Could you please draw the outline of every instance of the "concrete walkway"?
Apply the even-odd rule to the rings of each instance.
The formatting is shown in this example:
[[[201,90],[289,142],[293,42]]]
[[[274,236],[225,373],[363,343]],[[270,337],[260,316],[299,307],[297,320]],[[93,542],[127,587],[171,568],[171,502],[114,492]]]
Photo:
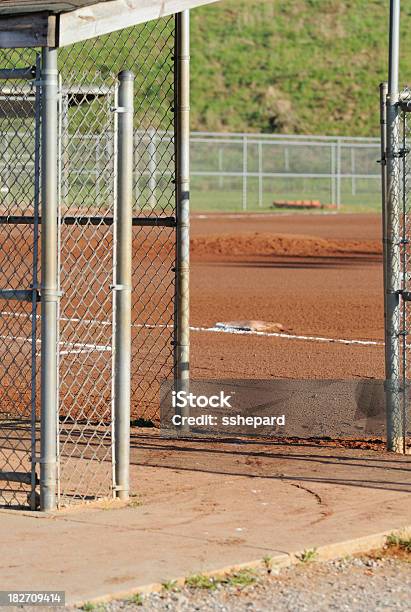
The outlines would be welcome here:
[[[84,508],[48,515],[0,511],[0,590],[46,589],[66,590],[67,602],[74,603],[128,593],[139,587],[198,573],[255,562],[267,555],[275,557],[278,563],[288,564],[295,553],[305,549],[320,547],[323,556],[331,556],[368,548],[382,542],[381,533],[411,527],[411,459],[371,450],[351,450],[329,446],[285,446],[253,442],[229,443],[186,442],[161,440],[154,432],[132,437],[133,489],[137,494],[131,507]]]

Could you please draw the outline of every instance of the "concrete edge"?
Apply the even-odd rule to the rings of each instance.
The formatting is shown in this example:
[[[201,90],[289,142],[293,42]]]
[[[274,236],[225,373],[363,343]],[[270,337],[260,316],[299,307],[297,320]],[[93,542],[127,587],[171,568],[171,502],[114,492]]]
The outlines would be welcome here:
[[[315,561],[328,561],[359,553],[364,553],[381,548],[386,544],[387,537],[391,535],[404,536],[411,536],[411,525],[404,527],[334,543],[291,552],[284,552],[274,555],[270,559],[270,566],[274,569],[283,569],[299,563],[302,554],[308,550],[316,550]],[[137,594],[148,594],[161,591],[163,587],[163,583],[151,583],[130,589],[80,601],[68,602],[72,605],[80,608],[87,603],[98,604],[116,600],[128,599]],[[238,564],[232,564],[213,570],[196,572],[204,576],[215,577],[246,569],[265,569],[267,565],[263,558],[261,558]],[[187,576],[169,580],[180,587],[184,586]]]

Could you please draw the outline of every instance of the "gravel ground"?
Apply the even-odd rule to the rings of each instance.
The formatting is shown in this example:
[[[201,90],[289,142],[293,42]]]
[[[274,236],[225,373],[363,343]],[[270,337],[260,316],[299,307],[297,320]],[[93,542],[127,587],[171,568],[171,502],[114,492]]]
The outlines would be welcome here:
[[[250,611],[291,611],[296,612],[333,610],[338,611],[362,612],[367,609],[375,611],[411,610],[411,557],[396,558],[376,555],[370,557],[351,558],[329,562],[302,563],[296,566],[278,571],[273,571],[269,574],[263,570],[245,573],[239,580],[246,583],[250,576],[254,582],[246,586],[233,585],[233,580],[228,579],[226,584],[218,584],[212,589],[189,587],[165,589],[161,592],[138,597],[133,601],[116,601],[97,608],[109,612],[138,610],[150,612],[161,611],[241,612]]]

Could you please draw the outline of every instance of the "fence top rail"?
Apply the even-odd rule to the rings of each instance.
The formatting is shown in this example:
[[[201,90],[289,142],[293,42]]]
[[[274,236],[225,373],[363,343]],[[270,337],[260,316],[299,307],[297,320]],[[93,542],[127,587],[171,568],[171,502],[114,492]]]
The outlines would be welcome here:
[[[278,140],[302,140],[311,141],[316,140],[334,142],[362,142],[379,143],[379,137],[341,136],[317,135],[270,134],[260,133],[239,133],[217,132],[212,132],[192,131],[191,133],[192,137],[228,138],[237,139],[259,139],[263,140],[267,139]]]
[[[329,148],[340,144],[340,148],[351,149],[358,148],[358,149],[379,147],[380,145],[378,141],[374,142],[352,142],[354,143],[344,142],[338,143],[334,141],[320,141],[300,140],[296,141],[275,139],[276,140],[271,140],[265,139],[262,141],[257,138],[247,138],[247,144],[250,145],[260,144],[264,146],[294,146],[325,147]],[[191,141],[193,142],[207,144],[230,144],[238,145],[243,144],[243,140],[239,139],[220,138],[218,139],[214,138],[200,137],[193,133],[191,133]]]

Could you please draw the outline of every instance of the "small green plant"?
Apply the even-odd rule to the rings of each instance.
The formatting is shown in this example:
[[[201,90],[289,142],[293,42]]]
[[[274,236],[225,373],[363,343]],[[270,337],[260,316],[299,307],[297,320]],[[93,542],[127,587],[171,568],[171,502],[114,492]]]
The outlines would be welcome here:
[[[222,580],[222,583],[232,587],[244,587],[252,585],[256,582],[257,578],[255,571],[248,568],[243,569],[228,575]]]
[[[267,571],[267,573],[271,573],[272,571],[272,567],[273,563],[272,558],[270,555],[267,555],[263,557],[263,562],[265,567]]]
[[[143,597],[141,593],[136,593],[129,599],[129,603],[131,603],[137,606],[142,606],[143,604]]]
[[[100,604],[96,604],[91,602],[85,602],[81,608],[81,609],[87,612],[92,612],[90,611],[99,612],[103,612],[105,609],[105,605],[101,603]]]
[[[217,578],[211,577],[206,576],[202,574],[197,574],[188,577],[185,581],[185,585],[190,588],[197,589],[205,589],[212,590],[216,589],[219,584],[221,584],[221,580]]]
[[[387,537],[386,543],[388,547],[398,547],[406,551],[411,553],[411,536],[403,536],[392,534]]]
[[[171,591],[176,590],[177,586],[177,582],[176,580],[172,580],[170,581],[166,581],[162,583],[162,588],[166,591]]]
[[[315,560],[318,556],[317,549],[313,548],[315,549],[308,549],[304,550],[301,554],[295,556],[301,563],[309,563]]]
[[[142,500],[140,496],[136,494],[131,496],[129,501],[128,506],[132,508],[137,508],[143,505],[143,504]]]

